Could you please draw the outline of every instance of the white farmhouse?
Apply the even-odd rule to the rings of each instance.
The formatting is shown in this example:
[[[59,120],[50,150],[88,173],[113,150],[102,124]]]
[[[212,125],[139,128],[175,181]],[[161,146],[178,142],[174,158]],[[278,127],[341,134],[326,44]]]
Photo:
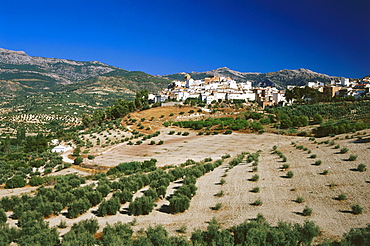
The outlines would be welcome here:
[[[53,153],[63,153],[71,149],[71,147],[67,147],[62,145],[59,145],[55,147],[50,151]]]

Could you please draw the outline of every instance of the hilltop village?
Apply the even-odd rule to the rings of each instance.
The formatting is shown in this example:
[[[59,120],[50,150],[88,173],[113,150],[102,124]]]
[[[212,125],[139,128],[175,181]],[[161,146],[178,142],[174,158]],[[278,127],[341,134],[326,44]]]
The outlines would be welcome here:
[[[254,101],[260,104],[263,108],[266,106],[272,106],[278,104],[290,104],[293,102],[287,100],[285,95],[286,91],[294,89],[297,86],[287,86],[286,90],[281,90],[271,86],[261,87],[252,87],[252,82],[240,83],[228,77],[222,77],[214,76],[203,79],[195,80],[187,73],[184,77],[186,81],[181,81],[175,80],[165,89],[161,91],[156,95],[151,95],[150,99],[155,102],[176,101],[184,101],[189,98],[195,98],[199,99],[207,104],[210,104],[215,101],[233,100]],[[350,82],[349,78],[343,78],[339,81],[332,80],[329,85],[322,82],[308,82],[305,86],[316,89],[328,98],[337,97],[354,97],[355,99],[366,96],[370,96],[370,78],[369,76],[359,80]],[[306,87],[302,85],[300,88]]]

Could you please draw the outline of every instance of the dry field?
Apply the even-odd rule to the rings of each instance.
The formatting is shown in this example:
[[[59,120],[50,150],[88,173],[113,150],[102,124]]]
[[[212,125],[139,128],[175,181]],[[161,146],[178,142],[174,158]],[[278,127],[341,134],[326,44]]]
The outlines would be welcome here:
[[[370,170],[363,172],[356,171],[357,164],[364,163],[370,169],[370,140],[370,131],[361,131],[362,140],[357,140],[355,134],[347,134],[355,138],[346,139],[345,135],[316,139],[317,142],[334,140],[335,145],[319,144],[306,137],[279,135],[270,133],[258,134],[246,134],[240,133],[199,136],[190,130],[171,127],[165,128],[158,123],[154,129],[162,132],[159,136],[145,141],[140,145],[129,145],[123,143],[107,148],[95,158],[94,165],[108,166],[112,167],[122,162],[147,160],[151,158],[158,159],[157,166],[175,165],[183,163],[188,159],[199,161],[209,157],[215,160],[226,154],[232,155],[219,167],[197,180],[197,194],[192,198],[190,208],[182,214],[169,214],[166,209],[169,202],[165,199],[157,201],[157,206],[149,215],[131,216],[128,212],[128,204],[122,205],[120,212],[113,216],[97,217],[94,213],[99,207],[91,208],[88,212],[75,219],[68,219],[61,215],[47,219],[52,227],[64,219],[68,227],[74,223],[88,218],[97,218],[102,229],[106,224],[121,221],[125,223],[136,220],[135,230],[153,225],[162,224],[171,234],[176,235],[182,226],[186,226],[188,235],[196,229],[206,229],[207,223],[214,217],[226,228],[256,217],[261,212],[272,225],[276,225],[280,220],[296,223],[302,223],[307,219],[314,221],[322,230],[321,238],[339,238],[351,228],[365,227],[370,221]],[[228,168],[228,161],[242,152],[253,153],[261,149],[259,160],[258,171],[253,173],[251,164],[243,163],[231,169]],[[353,204],[359,204],[364,208],[362,214],[356,216],[350,212]],[[283,162],[271,149],[275,145],[287,158],[287,162]],[[307,218],[301,214],[306,205],[313,209],[313,214]],[[173,135],[168,134],[170,130],[191,132],[189,136]],[[175,187],[182,184],[175,182],[168,187],[167,196],[173,193]],[[148,145],[151,140],[158,141],[163,139],[164,145]],[[340,201],[335,198],[342,193],[346,194],[348,200]],[[287,178],[285,173],[290,170],[294,173],[294,178]],[[256,173],[261,178],[255,182],[249,179]],[[355,161],[347,161],[351,154],[359,156]],[[292,143],[306,147],[306,151],[297,149]],[[222,208],[217,211],[211,208],[222,202]],[[294,200],[299,196],[304,198],[304,203],[298,203]],[[350,150],[345,154],[340,154],[339,150],[345,147]],[[258,198],[263,202],[261,206],[252,205]],[[289,170],[282,170],[283,163],[290,164]],[[250,191],[255,187],[261,188],[257,194]],[[219,197],[214,195],[222,190],[225,196]],[[322,165],[314,165],[316,160],[322,160]],[[146,187],[134,195],[141,196]],[[227,182],[223,186],[219,183],[222,178]],[[70,229],[59,229],[62,234]],[[325,169],[329,171],[327,175],[321,174]],[[313,154],[317,154],[317,158],[309,158]],[[337,144],[341,145],[339,149],[333,148]],[[149,116],[136,116],[149,118]]]
[[[329,138],[316,139],[316,141],[334,140],[341,148],[345,147],[350,150],[345,154],[339,154],[339,149],[334,149],[333,145],[315,143],[307,138],[292,136],[278,135],[267,133],[261,135],[234,133],[230,135],[198,136],[193,133],[188,137],[166,134],[170,129],[164,128],[164,133],[157,137],[164,140],[164,144],[151,146],[146,144],[129,146],[125,144],[119,145],[96,158],[95,162],[105,166],[113,166],[121,162],[156,158],[160,166],[182,163],[188,159],[199,161],[209,157],[216,159],[227,153],[233,155],[229,160],[244,151],[252,153],[262,149],[257,172],[252,174],[252,165],[243,163],[229,170],[227,161],[220,167],[198,179],[197,184],[198,190],[188,210],[179,214],[171,214],[166,212],[166,207],[169,203],[166,199],[158,201],[156,209],[148,215],[130,216],[127,211],[128,204],[123,205],[119,213],[113,216],[97,217],[102,228],[106,223],[113,223],[117,221],[130,222],[136,219],[135,230],[151,225],[162,224],[174,235],[181,226],[186,226],[189,234],[196,229],[206,229],[208,222],[214,217],[221,222],[224,227],[228,227],[256,217],[258,213],[262,213],[271,224],[276,225],[279,220],[302,223],[307,219],[314,221],[322,229],[322,238],[339,238],[344,232],[348,232],[352,228],[364,227],[370,220],[370,171],[360,172],[355,170],[358,164],[363,163],[369,167],[370,161],[370,143],[358,141],[354,138],[346,140],[343,134],[339,139]],[[96,217],[93,213],[99,207],[95,207],[75,220],[65,219],[62,215],[49,219],[52,225],[56,225],[62,220],[67,220],[67,226],[84,219]],[[290,179],[285,177],[287,170],[282,170],[283,160],[272,152],[272,147],[277,144],[279,138],[278,148],[287,158],[287,162],[290,166],[289,170],[294,171],[294,177]],[[354,215],[350,212],[352,204],[360,204],[364,209],[362,215]],[[310,217],[306,217],[301,214],[306,205],[313,209],[313,213]],[[306,151],[296,149],[291,143],[292,141],[311,150],[311,155]],[[174,192],[174,187],[181,185],[175,182],[167,189],[167,196]],[[348,199],[344,201],[339,201],[335,198],[342,193],[346,194]],[[256,183],[249,180],[254,174],[258,174],[261,178]],[[350,154],[359,155],[356,161],[347,161]],[[264,203],[260,206],[250,205],[258,198]],[[218,203],[222,203],[222,208],[217,211],[211,209]],[[298,196],[303,197],[305,201],[301,203],[294,202]],[[261,189],[259,193],[254,193],[250,190],[257,186]],[[225,195],[217,198],[215,194],[222,190]],[[317,159],[323,161],[320,166],[313,165]],[[223,186],[219,184],[221,177],[227,181]],[[326,176],[321,173],[326,169],[330,171]],[[146,187],[134,196],[141,196]],[[367,140],[370,136],[368,132],[363,138]],[[314,159],[309,157],[313,154],[318,156]],[[69,229],[62,229],[62,233]],[[331,188],[330,184],[337,185]],[[174,129],[179,131],[184,129]]]

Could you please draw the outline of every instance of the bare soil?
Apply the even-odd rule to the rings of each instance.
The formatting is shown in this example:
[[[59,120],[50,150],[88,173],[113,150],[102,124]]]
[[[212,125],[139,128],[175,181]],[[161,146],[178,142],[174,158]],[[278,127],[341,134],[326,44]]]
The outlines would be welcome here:
[[[307,219],[314,221],[322,230],[321,238],[338,238],[353,228],[365,227],[370,221],[370,170],[363,172],[356,171],[357,165],[361,163],[366,164],[370,169],[370,141],[370,130],[364,136],[361,130],[362,140],[357,139],[358,135],[348,133],[355,138],[345,139],[346,134],[337,136],[338,139],[331,137],[316,139],[316,143],[306,137],[279,135],[271,133],[255,134],[233,133],[229,135],[220,134],[216,135],[198,136],[197,132],[173,127],[164,127],[160,121],[147,122],[152,116],[156,118],[165,115],[162,120],[172,120],[167,112],[174,112],[174,117],[178,117],[181,111],[188,112],[189,108],[178,108],[176,112],[159,108],[158,111],[142,111],[130,117],[145,118],[143,125],[150,124],[152,131],[161,131],[159,136],[145,141],[140,145],[129,145],[123,143],[106,148],[92,161],[93,165],[113,167],[123,162],[147,160],[153,158],[158,159],[157,166],[178,165],[189,159],[200,161],[210,157],[215,160],[226,154],[233,156],[220,167],[198,179],[197,184],[197,194],[192,198],[190,208],[183,213],[177,214],[168,213],[168,199],[157,200],[157,207],[149,215],[131,216],[128,212],[128,204],[122,205],[120,212],[113,216],[97,217],[94,212],[98,207],[91,208],[88,212],[75,219],[68,219],[61,215],[47,219],[52,227],[65,220],[68,228],[59,230],[63,235],[73,223],[90,218],[97,218],[102,229],[106,223],[131,222],[136,218],[135,230],[153,225],[162,224],[173,236],[183,226],[187,226],[187,236],[196,229],[206,229],[209,221],[214,217],[226,228],[256,217],[261,212],[272,225],[276,225],[280,220],[295,223],[302,223]],[[251,164],[243,163],[229,170],[227,162],[242,152],[255,152],[262,149],[259,160],[258,172],[253,173]],[[286,171],[281,168],[284,163],[271,149],[275,145],[286,156],[290,171],[294,173],[294,178],[286,178]],[[354,203],[363,206],[363,213],[359,215],[351,214],[351,207]],[[313,214],[309,217],[302,216],[302,211],[306,205],[313,209]],[[27,188],[14,189],[13,194],[20,194],[36,188]],[[175,182],[168,187],[167,196],[173,193],[175,187],[181,185]],[[346,194],[348,199],[340,202],[335,198],[342,193]],[[291,142],[307,147],[306,151],[297,149]],[[151,140],[158,142],[163,139],[163,145],[148,145]],[[344,147],[349,148],[348,154],[340,154],[339,150]],[[335,141],[335,145],[317,143],[326,140]],[[255,182],[249,180],[255,173],[261,178]],[[257,198],[263,202],[261,206],[251,205]],[[347,161],[351,154],[357,155],[357,161]],[[189,131],[189,136],[176,135],[176,132]],[[306,200],[302,203],[294,202],[298,195]],[[0,189],[0,196],[13,195],[6,191]],[[216,211],[212,208],[218,203],[222,203],[222,208]],[[261,188],[259,194],[249,191],[255,187]],[[219,197],[214,195],[222,190],[225,196]],[[321,166],[313,165],[317,159],[322,161]],[[221,177],[227,181],[223,186],[219,184]],[[146,187],[134,196],[140,196]],[[327,175],[321,174],[325,170],[329,170]],[[337,144],[341,145],[339,149],[333,148]],[[314,159],[309,157],[313,154],[318,156]],[[168,134],[171,130],[175,131],[174,135]],[[207,117],[205,116],[191,116],[187,117]]]
[[[352,228],[364,227],[370,220],[370,175],[369,171],[363,172],[356,171],[357,164],[364,163],[369,167],[370,159],[370,142],[347,139],[342,135],[340,139],[328,138],[316,139],[316,141],[334,140],[336,144],[340,144],[340,148],[347,147],[350,151],[345,154],[339,154],[339,149],[334,149],[333,145],[315,143],[307,138],[272,134],[247,134],[235,133],[228,135],[197,136],[193,132],[189,136],[167,135],[168,130],[183,131],[185,129],[169,128],[163,128],[163,133],[157,138],[164,140],[164,145],[151,145],[146,144],[129,146],[125,144],[120,145],[96,158],[95,163],[99,165],[114,166],[121,162],[136,160],[140,161],[156,157],[159,166],[178,164],[182,163],[189,159],[200,161],[210,157],[215,160],[228,153],[234,157],[244,151],[252,153],[262,149],[257,172],[252,174],[252,165],[243,163],[226,172],[228,168],[227,161],[220,167],[198,179],[196,186],[198,187],[197,193],[192,199],[190,208],[182,214],[171,214],[165,211],[168,204],[167,199],[158,201],[157,207],[150,215],[133,217],[127,213],[127,204],[123,206],[119,214],[102,218],[98,218],[101,225],[118,221],[129,222],[136,218],[137,222],[134,228],[137,229],[159,224],[164,225],[173,235],[182,226],[187,226],[188,234],[197,229],[206,229],[207,223],[214,217],[221,222],[223,226],[230,227],[256,217],[258,213],[262,213],[271,224],[276,225],[280,220],[295,223],[302,223],[307,219],[314,221],[322,230],[322,238],[338,238]],[[286,170],[282,170],[283,160],[272,152],[273,145],[277,145],[279,150],[287,157],[287,163],[294,174],[293,178],[286,178]],[[362,215],[353,215],[350,208],[354,204],[360,204],[364,209]],[[313,209],[313,214],[309,217],[302,216],[302,211],[306,205]],[[311,152],[296,149],[291,142],[307,147]],[[348,200],[340,201],[335,198],[341,193],[347,194]],[[250,181],[251,176],[257,173],[261,178],[256,182]],[[350,154],[358,155],[357,161],[347,161]],[[264,203],[260,206],[253,206],[252,203],[259,198]],[[92,213],[87,213],[76,219],[95,217]],[[261,188],[259,193],[249,192],[252,188],[257,186]],[[305,201],[301,204],[294,201],[299,196],[303,197]],[[218,203],[222,203],[222,208],[217,211],[212,209]],[[215,194],[222,190],[225,195],[217,198]],[[172,184],[167,191],[168,195],[172,193],[172,188],[177,184]],[[320,166],[313,165],[317,159],[323,161]],[[226,182],[222,187],[219,183],[221,178],[225,178]],[[316,159],[309,158],[312,153],[317,155]],[[321,174],[325,169],[329,171],[327,175]],[[335,185],[332,189],[329,184]],[[364,138],[369,138],[368,133]]]

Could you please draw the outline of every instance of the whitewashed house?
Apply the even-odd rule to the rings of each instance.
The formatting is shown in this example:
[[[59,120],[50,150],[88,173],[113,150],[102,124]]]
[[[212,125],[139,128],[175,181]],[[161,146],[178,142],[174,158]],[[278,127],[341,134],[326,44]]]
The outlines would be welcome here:
[[[62,145],[59,145],[55,147],[50,151],[53,153],[63,153],[71,149],[71,147],[67,147]]]

